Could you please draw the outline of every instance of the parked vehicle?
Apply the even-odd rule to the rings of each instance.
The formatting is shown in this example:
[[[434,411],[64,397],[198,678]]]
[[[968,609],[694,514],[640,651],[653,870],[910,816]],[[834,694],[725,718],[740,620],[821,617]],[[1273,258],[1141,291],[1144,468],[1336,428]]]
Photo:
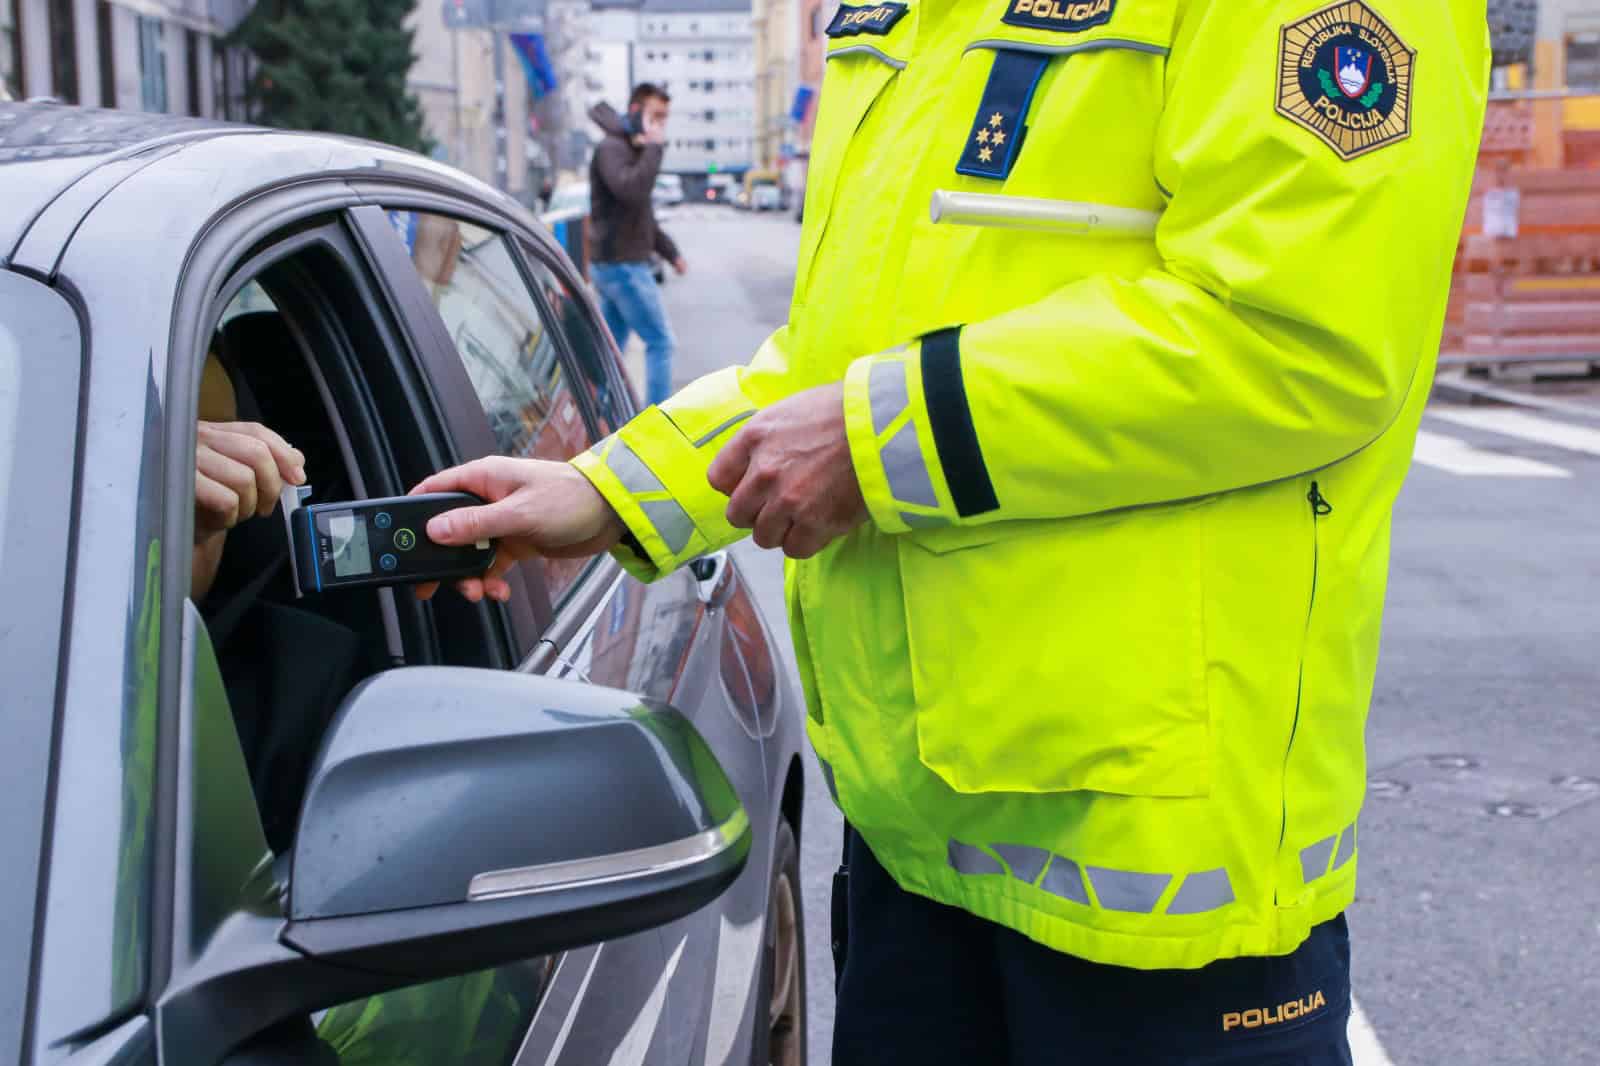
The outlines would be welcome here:
[[[27,1063],[146,1066],[337,1063],[390,1065],[803,1062],[804,995],[798,873],[801,703],[735,563],[720,553],[646,587],[607,559],[519,564],[510,603],[472,603],[446,590],[425,604],[400,587],[294,597],[280,515],[247,520],[228,532],[216,585],[200,605],[190,598],[197,417],[216,378],[230,382],[241,416],[275,428],[305,453],[315,501],[398,495],[435,468],[494,453],[560,458],[590,445],[636,410],[614,347],[573,267],[541,226],[509,197],[422,157],[356,141],[138,114],[0,104],[0,484],[0,675],[5,681],[7,817],[0,824],[0,1050]],[[279,779],[262,766],[307,766],[303,804],[275,853],[263,828]],[[342,683],[322,668],[342,648],[357,669]],[[278,746],[261,762],[263,729]]]
[[[733,175],[725,173],[719,173],[708,176],[705,194],[707,202],[716,203],[730,203],[734,201],[736,191],[739,187],[738,183]]]
[[[658,207],[674,206],[683,203],[685,196],[681,177],[676,174],[659,174],[656,179],[652,194],[653,204]]]
[[[751,193],[751,208],[756,211],[781,211],[784,207],[782,190],[776,184],[765,183],[754,186]]]

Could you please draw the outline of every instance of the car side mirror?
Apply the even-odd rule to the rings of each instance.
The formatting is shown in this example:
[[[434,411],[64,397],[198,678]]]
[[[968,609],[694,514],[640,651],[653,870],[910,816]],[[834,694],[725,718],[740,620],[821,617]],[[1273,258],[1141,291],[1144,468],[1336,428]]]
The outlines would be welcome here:
[[[675,710],[620,691],[540,676],[467,668],[417,667],[384,671],[350,693],[323,740],[301,811],[284,905],[255,890],[219,906],[196,956],[181,959],[156,1009],[161,1033],[205,1061],[290,1017],[396,988],[619,937],[676,920],[710,902],[739,875],[752,847],[749,821],[722,767],[692,725]],[[192,688],[201,693],[220,688],[203,631],[192,617],[185,623]],[[185,700],[181,735],[219,749],[215,698]],[[195,823],[229,782],[215,780],[219,760],[211,758],[209,787],[180,802],[180,821]],[[224,878],[238,884],[245,866]],[[201,774],[200,758],[185,758]]]
[[[619,936],[675,920],[712,900],[740,872],[751,841],[748,819],[715,757],[691,724],[672,708],[643,704],[633,695],[580,683],[491,670],[412,668],[384,672],[361,685],[334,723],[311,776],[293,855],[286,942],[315,957],[361,968],[422,978],[471,970]]]

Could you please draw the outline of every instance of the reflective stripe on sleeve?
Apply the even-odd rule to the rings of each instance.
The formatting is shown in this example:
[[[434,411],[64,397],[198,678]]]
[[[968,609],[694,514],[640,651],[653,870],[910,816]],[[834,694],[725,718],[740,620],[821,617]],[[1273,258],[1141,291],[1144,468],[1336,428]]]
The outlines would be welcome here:
[[[611,471],[631,494],[640,495],[665,492],[664,486],[644,464],[630,447],[620,439],[615,439],[608,453],[603,456]],[[597,445],[594,450],[598,455],[601,446]]]
[[[897,501],[931,508],[938,507],[938,502],[915,425],[908,420],[881,450],[881,459],[892,495]]]
[[[670,552],[675,556],[686,548],[695,531],[694,523],[682,505],[667,495],[664,485],[627,444],[619,438],[614,438],[604,458],[608,467],[630,494],[640,498],[638,504]]]
[[[875,433],[881,436],[893,422],[909,405],[905,366],[903,362],[889,361],[873,364],[870,370],[868,390],[873,423]]]
[[[641,501],[640,506],[653,525],[671,553],[676,556],[685,549],[695,530],[692,520],[683,507],[674,500],[663,499],[650,501]]]

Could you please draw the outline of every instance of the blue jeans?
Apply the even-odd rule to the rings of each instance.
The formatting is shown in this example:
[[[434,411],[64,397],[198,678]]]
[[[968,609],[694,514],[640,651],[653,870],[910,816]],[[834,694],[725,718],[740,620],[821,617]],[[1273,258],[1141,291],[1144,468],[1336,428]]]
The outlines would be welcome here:
[[[659,288],[647,262],[598,262],[591,264],[590,275],[600,296],[603,316],[620,349],[626,347],[631,332],[637,332],[646,345],[646,402],[654,405],[665,400],[671,393],[671,366],[675,340],[667,319]]]

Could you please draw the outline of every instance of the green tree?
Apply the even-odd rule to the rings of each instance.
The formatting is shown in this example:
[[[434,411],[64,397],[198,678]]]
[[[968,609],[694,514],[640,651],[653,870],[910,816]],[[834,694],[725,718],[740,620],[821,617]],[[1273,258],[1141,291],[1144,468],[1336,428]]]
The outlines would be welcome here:
[[[254,118],[265,125],[353,135],[425,152],[431,147],[423,132],[420,106],[404,82],[414,60],[413,33],[404,23],[412,8],[411,0],[260,0],[233,34],[233,42],[249,49],[259,62],[250,89]]]

